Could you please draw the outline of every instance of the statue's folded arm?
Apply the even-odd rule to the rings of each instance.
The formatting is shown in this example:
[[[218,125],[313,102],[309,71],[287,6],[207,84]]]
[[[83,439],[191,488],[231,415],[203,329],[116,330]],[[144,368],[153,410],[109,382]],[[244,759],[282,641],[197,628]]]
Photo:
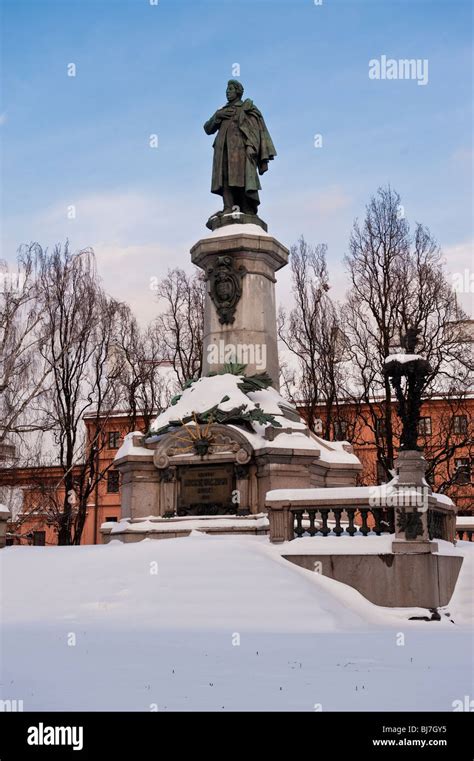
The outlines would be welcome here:
[[[210,135],[216,132],[220,125],[220,119],[214,114],[204,125],[204,130],[206,134]]]

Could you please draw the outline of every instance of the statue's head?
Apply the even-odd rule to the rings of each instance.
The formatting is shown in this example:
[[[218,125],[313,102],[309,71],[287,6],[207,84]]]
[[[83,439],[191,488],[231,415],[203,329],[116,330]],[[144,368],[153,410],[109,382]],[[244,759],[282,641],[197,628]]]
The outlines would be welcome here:
[[[228,101],[232,101],[241,98],[244,92],[244,88],[242,84],[237,80],[229,80],[227,85],[226,94]]]

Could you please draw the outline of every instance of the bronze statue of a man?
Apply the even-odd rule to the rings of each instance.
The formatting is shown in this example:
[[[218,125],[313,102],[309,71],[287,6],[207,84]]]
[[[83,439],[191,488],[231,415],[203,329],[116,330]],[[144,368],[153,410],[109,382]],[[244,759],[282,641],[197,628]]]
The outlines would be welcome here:
[[[205,132],[210,135],[218,131],[213,145],[214,151],[211,192],[223,196],[224,208],[219,214],[233,213],[237,208],[243,213],[256,215],[260,201],[258,192],[261,188],[258,174],[262,175],[268,168],[268,162],[276,156],[276,151],[262,115],[250,99],[242,100],[244,89],[238,80],[229,80],[226,91],[227,104],[218,110],[204,125]]]

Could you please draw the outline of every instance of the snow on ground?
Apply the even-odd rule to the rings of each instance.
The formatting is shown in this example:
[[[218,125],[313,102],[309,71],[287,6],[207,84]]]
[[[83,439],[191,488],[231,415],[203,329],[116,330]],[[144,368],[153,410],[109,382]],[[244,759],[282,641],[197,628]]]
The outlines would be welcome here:
[[[314,710],[317,703],[325,710],[451,710],[453,701],[472,693],[472,635],[467,622],[472,616],[473,543],[459,542],[456,548],[466,557],[456,592],[440,622],[408,621],[415,611],[378,608],[349,587],[298,567],[281,558],[282,548],[270,546],[267,537],[206,536],[196,532],[186,538],[71,548],[12,547],[0,551],[2,607],[2,699],[23,699],[25,710]],[[328,539],[312,538],[311,542],[324,544]]]

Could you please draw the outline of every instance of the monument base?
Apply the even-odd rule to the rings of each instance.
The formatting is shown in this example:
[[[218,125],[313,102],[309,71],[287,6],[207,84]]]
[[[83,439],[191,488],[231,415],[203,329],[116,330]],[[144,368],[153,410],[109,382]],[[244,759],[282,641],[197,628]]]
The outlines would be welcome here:
[[[156,528],[147,524],[154,518],[218,516],[253,516],[265,512],[266,493],[273,489],[319,486],[351,486],[362,468],[348,443],[322,441],[309,431],[295,409],[272,387],[262,388],[245,393],[241,389],[259,380],[230,374],[223,374],[197,380],[186,389],[170,408],[159,415],[148,435],[134,433],[127,436],[115,459],[115,466],[122,474],[121,500],[122,518],[132,522],[143,521],[140,531]],[[227,417],[228,422],[213,422]]]
[[[196,518],[188,518],[178,517],[170,518],[150,517],[145,520],[137,519],[123,519],[119,522],[104,523],[101,528],[101,533],[105,544],[117,540],[127,543],[139,542],[145,539],[152,539],[156,540],[186,537],[194,531],[204,534],[215,535],[268,535],[269,529],[268,518],[263,514],[244,516],[203,516]]]
[[[266,224],[255,215],[234,213],[214,215],[208,224],[214,231],[191,248],[192,262],[204,271],[207,283],[203,336],[203,376],[186,385],[181,394],[173,399],[171,406],[157,417],[148,433],[129,434],[116,456],[115,465],[122,475],[122,518],[137,529],[136,522],[143,522],[140,531],[153,531],[148,519],[173,516],[187,518],[207,516],[255,515],[264,512],[267,491],[318,486],[353,486],[362,467],[348,442],[326,442],[310,432],[295,407],[279,394],[279,371],[275,297],[275,273],[288,263],[289,250],[266,232]],[[121,538],[120,532],[112,531],[114,538]]]
[[[251,224],[244,224],[244,215],[239,216],[240,222],[228,214],[228,221],[224,226],[198,241],[191,249],[191,261],[205,272],[207,284],[204,314],[203,345],[203,375],[221,371],[229,363],[245,365],[247,375],[265,372],[271,377],[274,388],[278,389],[280,372],[279,365],[275,291],[276,273],[288,263],[289,250],[256,223],[254,217]]]
[[[226,226],[236,224],[251,224],[261,227],[266,233],[268,230],[268,225],[256,214],[245,213],[237,211],[234,211],[230,213],[219,212],[211,216],[207,221],[206,226],[209,230],[213,231]]]

